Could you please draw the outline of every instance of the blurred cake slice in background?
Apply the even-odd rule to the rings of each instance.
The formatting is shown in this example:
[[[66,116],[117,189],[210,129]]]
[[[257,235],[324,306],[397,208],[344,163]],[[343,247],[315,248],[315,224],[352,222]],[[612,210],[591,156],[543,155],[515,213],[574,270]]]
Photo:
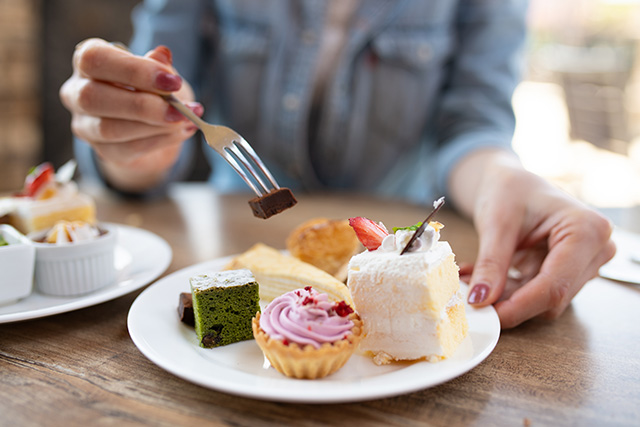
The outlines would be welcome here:
[[[68,174],[69,168],[64,168],[65,176],[61,178],[54,173],[53,166],[49,163],[43,163],[30,171],[25,179],[25,183],[23,189],[12,196],[0,199],[0,206],[8,222],[24,234],[49,228],[59,221],[83,221],[92,224],[96,222],[96,210],[94,201],[91,197],[80,192],[76,183],[71,180],[72,173]]]

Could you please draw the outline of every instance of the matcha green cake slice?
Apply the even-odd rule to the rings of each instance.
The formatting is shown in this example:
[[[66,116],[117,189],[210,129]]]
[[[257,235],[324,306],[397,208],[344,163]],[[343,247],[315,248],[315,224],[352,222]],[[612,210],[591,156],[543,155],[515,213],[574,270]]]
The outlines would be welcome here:
[[[251,271],[247,269],[224,271],[209,275],[200,275],[189,278],[192,293],[195,327],[200,346],[207,348],[222,346],[244,340],[253,339],[251,320],[260,311],[259,300],[259,287]]]

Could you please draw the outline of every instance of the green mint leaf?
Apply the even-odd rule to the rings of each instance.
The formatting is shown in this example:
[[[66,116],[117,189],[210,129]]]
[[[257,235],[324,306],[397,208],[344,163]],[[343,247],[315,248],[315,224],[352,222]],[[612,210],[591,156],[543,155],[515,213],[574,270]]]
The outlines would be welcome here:
[[[416,231],[422,224],[422,222],[418,222],[417,224],[411,226],[403,227],[394,227],[392,228],[393,232],[394,233],[400,230]]]

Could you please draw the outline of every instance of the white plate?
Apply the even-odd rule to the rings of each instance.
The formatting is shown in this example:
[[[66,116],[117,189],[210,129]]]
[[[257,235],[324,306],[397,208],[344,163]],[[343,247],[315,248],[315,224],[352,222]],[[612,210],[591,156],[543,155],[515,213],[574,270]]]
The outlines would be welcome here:
[[[136,290],[149,283],[161,275],[170,264],[172,257],[172,250],[165,240],[146,230],[118,224],[110,224],[116,228],[118,235],[118,239],[115,251],[115,261],[117,272],[117,278],[116,283],[86,295],[75,297],[58,297],[45,295],[34,292],[28,297],[10,305],[0,306],[0,324],[38,318],[71,311],[87,307],[111,300]]]
[[[180,292],[189,292],[188,278],[194,275],[219,271],[231,258],[227,257],[191,266],[163,278],[142,292],[133,303],[128,316],[128,327],[131,338],[140,351],[153,362],[174,375],[202,386],[237,395],[266,400],[293,402],[322,403],[358,401],[393,396],[431,387],[462,375],[482,362],[493,350],[499,338],[500,328],[499,319],[493,307],[478,309],[467,308],[469,335],[452,358],[438,363],[418,362],[376,366],[369,357],[355,354],[341,370],[320,380],[301,380],[288,378],[271,368],[265,367],[264,358],[257,344],[252,340],[212,349],[206,349],[199,347],[194,330],[179,321],[177,309]]]
[[[600,276],[609,279],[636,284],[640,284],[640,235],[616,227],[612,235],[612,238],[616,245],[616,255],[606,264],[601,267],[599,271]]]

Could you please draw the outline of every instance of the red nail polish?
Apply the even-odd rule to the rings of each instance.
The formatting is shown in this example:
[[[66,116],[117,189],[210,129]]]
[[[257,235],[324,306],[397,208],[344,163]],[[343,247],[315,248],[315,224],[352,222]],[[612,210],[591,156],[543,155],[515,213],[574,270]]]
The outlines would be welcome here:
[[[471,290],[468,296],[468,300],[469,304],[477,304],[482,302],[488,297],[490,289],[488,285],[484,284],[476,284]]]
[[[172,106],[168,106],[167,111],[165,115],[165,120],[168,122],[179,122],[187,119],[180,112]]]
[[[182,79],[177,75],[166,72],[160,72],[156,75],[154,87],[162,91],[172,92],[180,89],[182,83]]]
[[[188,108],[192,110],[196,115],[200,117],[203,115],[204,111],[204,107],[198,102],[190,102],[186,104]]]

